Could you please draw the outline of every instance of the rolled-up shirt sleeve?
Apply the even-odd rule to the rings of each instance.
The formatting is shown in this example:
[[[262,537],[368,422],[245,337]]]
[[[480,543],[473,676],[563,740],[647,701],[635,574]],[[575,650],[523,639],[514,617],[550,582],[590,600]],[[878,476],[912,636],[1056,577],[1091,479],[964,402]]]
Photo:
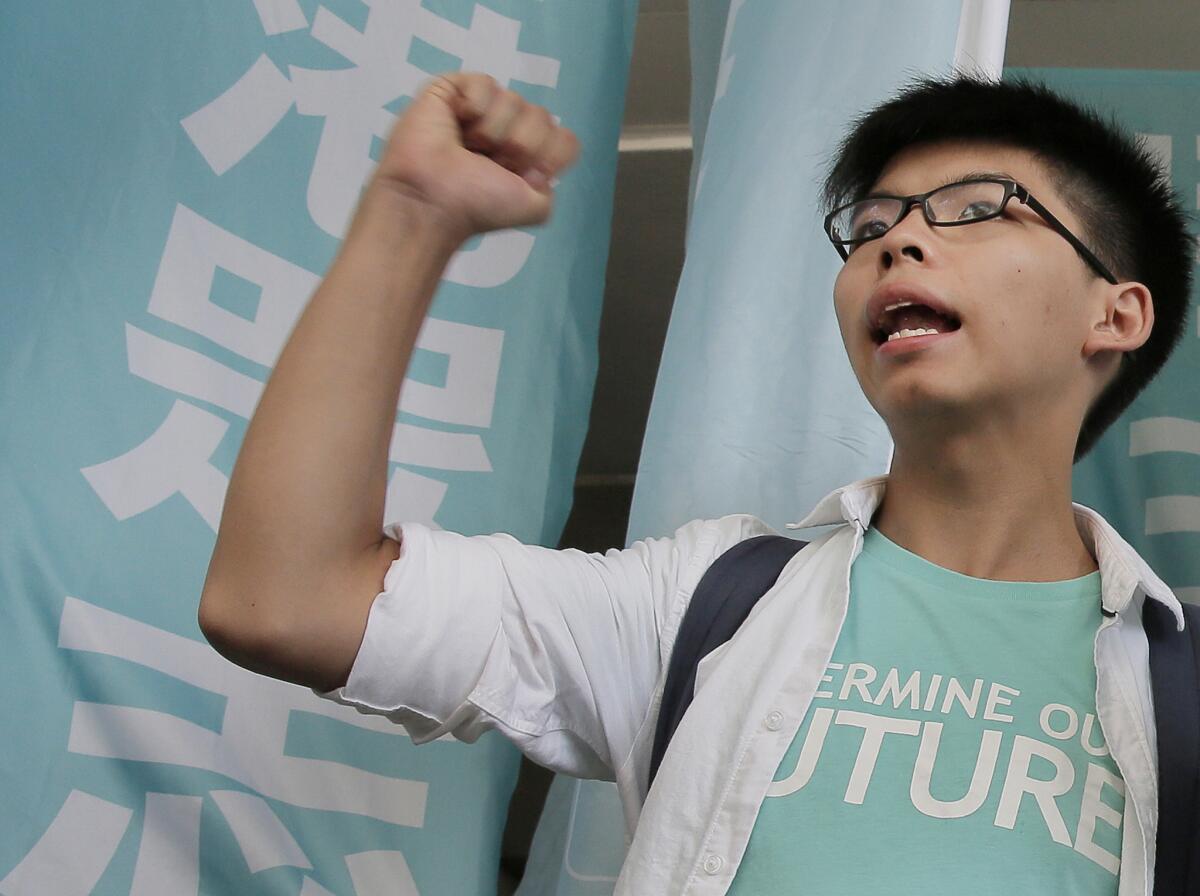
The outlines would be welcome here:
[[[394,720],[419,744],[448,734],[470,742],[495,728],[541,765],[577,776],[612,779],[643,728],[681,616],[701,575],[720,553],[743,539],[772,530],[754,517],[737,515],[688,523],[669,538],[650,539],[602,554],[525,545],[508,535],[465,536],[412,523],[390,526],[387,532],[402,545],[372,605],[362,643],[345,686],[320,695]]]

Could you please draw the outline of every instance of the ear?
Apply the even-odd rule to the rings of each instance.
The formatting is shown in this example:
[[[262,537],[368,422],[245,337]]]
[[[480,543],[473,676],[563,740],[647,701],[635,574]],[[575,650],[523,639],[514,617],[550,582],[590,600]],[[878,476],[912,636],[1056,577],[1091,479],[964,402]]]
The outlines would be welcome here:
[[[1098,307],[1091,331],[1083,347],[1083,356],[1088,359],[1100,352],[1128,353],[1140,348],[1149,338],[1154,322],[1154,309],[1151,295],[1146,286],[1138,282],[1126,282],[1110,286],[1105,290],[1103,306]]]

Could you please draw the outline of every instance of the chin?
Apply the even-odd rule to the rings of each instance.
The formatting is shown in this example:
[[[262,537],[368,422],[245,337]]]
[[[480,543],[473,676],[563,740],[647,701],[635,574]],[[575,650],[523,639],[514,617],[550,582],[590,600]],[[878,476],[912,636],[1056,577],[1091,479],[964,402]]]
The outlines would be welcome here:
[[[889,426],[910,424],[915,420],[939,420],[961,416],[971,403],[960,391],[947,389],[944,383],[930,383],[914,378],[902,383],[890,383],[878,390],[875,396],[868,396],[868,400]]]

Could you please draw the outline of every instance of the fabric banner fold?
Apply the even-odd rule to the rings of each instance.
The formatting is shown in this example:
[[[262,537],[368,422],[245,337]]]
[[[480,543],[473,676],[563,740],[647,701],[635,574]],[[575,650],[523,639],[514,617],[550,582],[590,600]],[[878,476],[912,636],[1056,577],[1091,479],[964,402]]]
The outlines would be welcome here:
[[[13,75],[0,83],[3,147],[4,326],[0,330],[0,495],[5,509],[0,568],[6,619],[4,647],[6,746],[0,768],[6,810],[0,825],[0,895],[298,893],[304,896],[495,892],[500,839],[519,755],[499,737],[414,748],[399,727],[234,667],[209,648],[196,626],[197,605],[234,458],[267,376],[303,304],[329,263],[390,126],[425,80],[442,70],[482,70],[550,110],[581,137],[585,155],[558,187],[555,218],[547,227],[496,232],[470,241],[452,260],[420,338],[395,420],[386,515],[474,534],[507,530],[528,543],[556,544],[567,514],[591,396],[619,132],[637,0],[583,6],[524,0],[219,0],[205,4],[20,2],[7,5],[0,49]]]
[[[933,2],[753,3],[746,0],[691,0],[693,181],[684,267],[679,283],[639,466],[627,541],[668,534],[688,520],[748,511],[781,530],[837,485],[887,470],[891,443],[885,427],[861,393],[845,355],[833,313],[832,286],[840,261],[823,233],[817,197],[825,165],[853,116],[891,95],[901,83],[921,73],[948,73],[956,62],[996,78],[1003,52],[1008,0],[937,0]],[[612,784],[557,778],[550,790],[521,895],[590,896],[612,892],[624,855],[623,823]]]
[[[1200,325],[1195,312],[1200,286],[1194,284],[1190,313],[1181,342],[1158,376],[1101,438],[1091,452],[1075,466],[1073,486],[1076,501],[1098,509],[1176,593],[1180,600],[1200,604],[1200,407],[1195,398],[1195,384],[1200,378]],[[1200,72],[1127,70],[1014,68],[1005,70],[1005,77],[1028,76],[1043,81],[1056,90],[1111,116],[1139,135],[1158,158],[1185,204],[1194,214],[1200,202]]]

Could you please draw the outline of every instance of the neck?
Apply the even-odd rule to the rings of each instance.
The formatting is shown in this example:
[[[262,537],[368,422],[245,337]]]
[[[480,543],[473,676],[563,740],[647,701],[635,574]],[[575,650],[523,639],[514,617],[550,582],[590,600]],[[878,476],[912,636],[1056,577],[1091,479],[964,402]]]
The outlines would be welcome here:
[[[940,566],[974,577],[1010,581],[1055,581],[1084,576],[1097,568],[1076,527],[1071,502],[1071,450],[1061,449],[1069,440],[1050,438],[1044,425],[1027,434],[966,433],[953,436],[899,433],[885,497],[871,524],[893,542]]]

